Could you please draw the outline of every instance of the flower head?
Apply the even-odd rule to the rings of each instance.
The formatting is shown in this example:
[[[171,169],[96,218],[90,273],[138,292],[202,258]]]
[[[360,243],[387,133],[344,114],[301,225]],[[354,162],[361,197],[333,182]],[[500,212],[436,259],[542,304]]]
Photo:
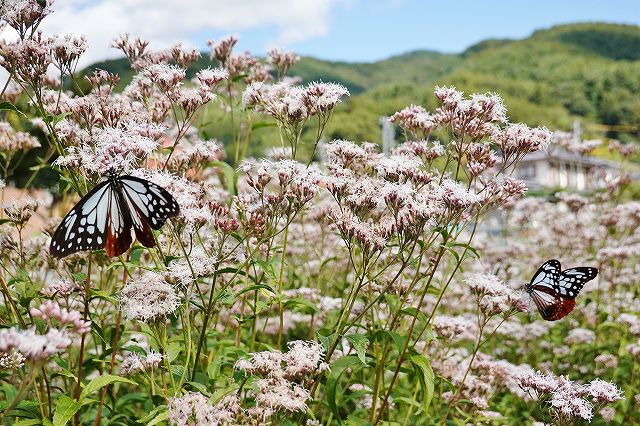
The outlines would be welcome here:
[[[169,284],[157,273],[149,272],[138,280],[127,282],[121,292],[120,298],[123,312],[127,318],[140,320],[146,322],[159,320],[173,314],[180,304],[180,299],[173,287]]]

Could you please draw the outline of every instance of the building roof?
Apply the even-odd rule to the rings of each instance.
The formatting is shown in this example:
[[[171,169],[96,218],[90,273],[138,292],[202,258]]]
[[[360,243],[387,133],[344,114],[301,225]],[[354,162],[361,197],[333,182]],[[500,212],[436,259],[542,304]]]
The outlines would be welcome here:
[[[544,161],[556,161],[586,166],[607,168],[610,169],[619,169],[621,165],[617,162],[586,155],[581,155],[559,148],[555,147],[545,151],[538,151],[526,154],[520,161],[520,164],[531,162]]]

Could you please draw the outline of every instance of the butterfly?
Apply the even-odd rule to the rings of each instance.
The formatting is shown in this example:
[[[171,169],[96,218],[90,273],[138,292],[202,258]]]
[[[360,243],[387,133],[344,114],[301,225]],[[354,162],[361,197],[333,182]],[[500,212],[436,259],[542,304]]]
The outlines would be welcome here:
[[[109,256],[118,256],[127,251],[133,242],[131,231],[132,227],[138,240],[144,247],[154,247],[156,243],[152,229],[159,230],[168,218],[177,216],[180,210],[177,202],[167,190],[147,180],[127,175],[120,176],[115,170],[110,169],[105,180],[97,185],[77,203],[65,217],[54,233],[50,245],[50,254],[58,259],[79,251],[104,249]]]
[[[545,262],[534,275],[529,284],[525,286],[525,290],[530,294],[544,320],[551,321],[559,320],[569,314],[574,308],[576,304],[575,299],[578,294],[586,283],[596,277],[599,269],[591,267],[580,267],[572,268],[561,271],[561,263],[557,260],[553,259]]]

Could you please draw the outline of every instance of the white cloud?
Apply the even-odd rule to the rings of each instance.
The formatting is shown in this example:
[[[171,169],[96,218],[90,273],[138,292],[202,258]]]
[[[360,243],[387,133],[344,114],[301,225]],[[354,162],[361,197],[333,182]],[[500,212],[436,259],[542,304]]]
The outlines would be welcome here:
[[[275,28],[273,38],[264,42],[265,46],[282,45],[298,42],[327,34],[332,9],[338,4],[339,0],[56,0],[53,6],[54,12],[44,20],[42,28],[46,35],[69,32],[86,35],[90,46],[82,61],[81,66],[103,59],[118,56],[118,51],[110,47],[111,41],[119,34],[129,32],[133,36],[150,40],[153,48],[165,47],[177,41],[202,49],[206,46],[198,45],[193,41],[197,34],[220,32],[233,33],[262,28]]]

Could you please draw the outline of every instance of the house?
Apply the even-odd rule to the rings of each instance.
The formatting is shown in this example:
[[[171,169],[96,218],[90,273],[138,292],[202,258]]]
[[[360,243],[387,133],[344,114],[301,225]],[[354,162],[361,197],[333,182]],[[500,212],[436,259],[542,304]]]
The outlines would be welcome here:
[[[516,167],[514,173],[514,177],[524,180],[530,189],[536,189],[544,187],[561,188],[582,191],[604,187],[608,176],[615,174],[620,168],[620,164],[616,162],[571,152],[556,145],[545,151],[538,151],[525,155]]]

